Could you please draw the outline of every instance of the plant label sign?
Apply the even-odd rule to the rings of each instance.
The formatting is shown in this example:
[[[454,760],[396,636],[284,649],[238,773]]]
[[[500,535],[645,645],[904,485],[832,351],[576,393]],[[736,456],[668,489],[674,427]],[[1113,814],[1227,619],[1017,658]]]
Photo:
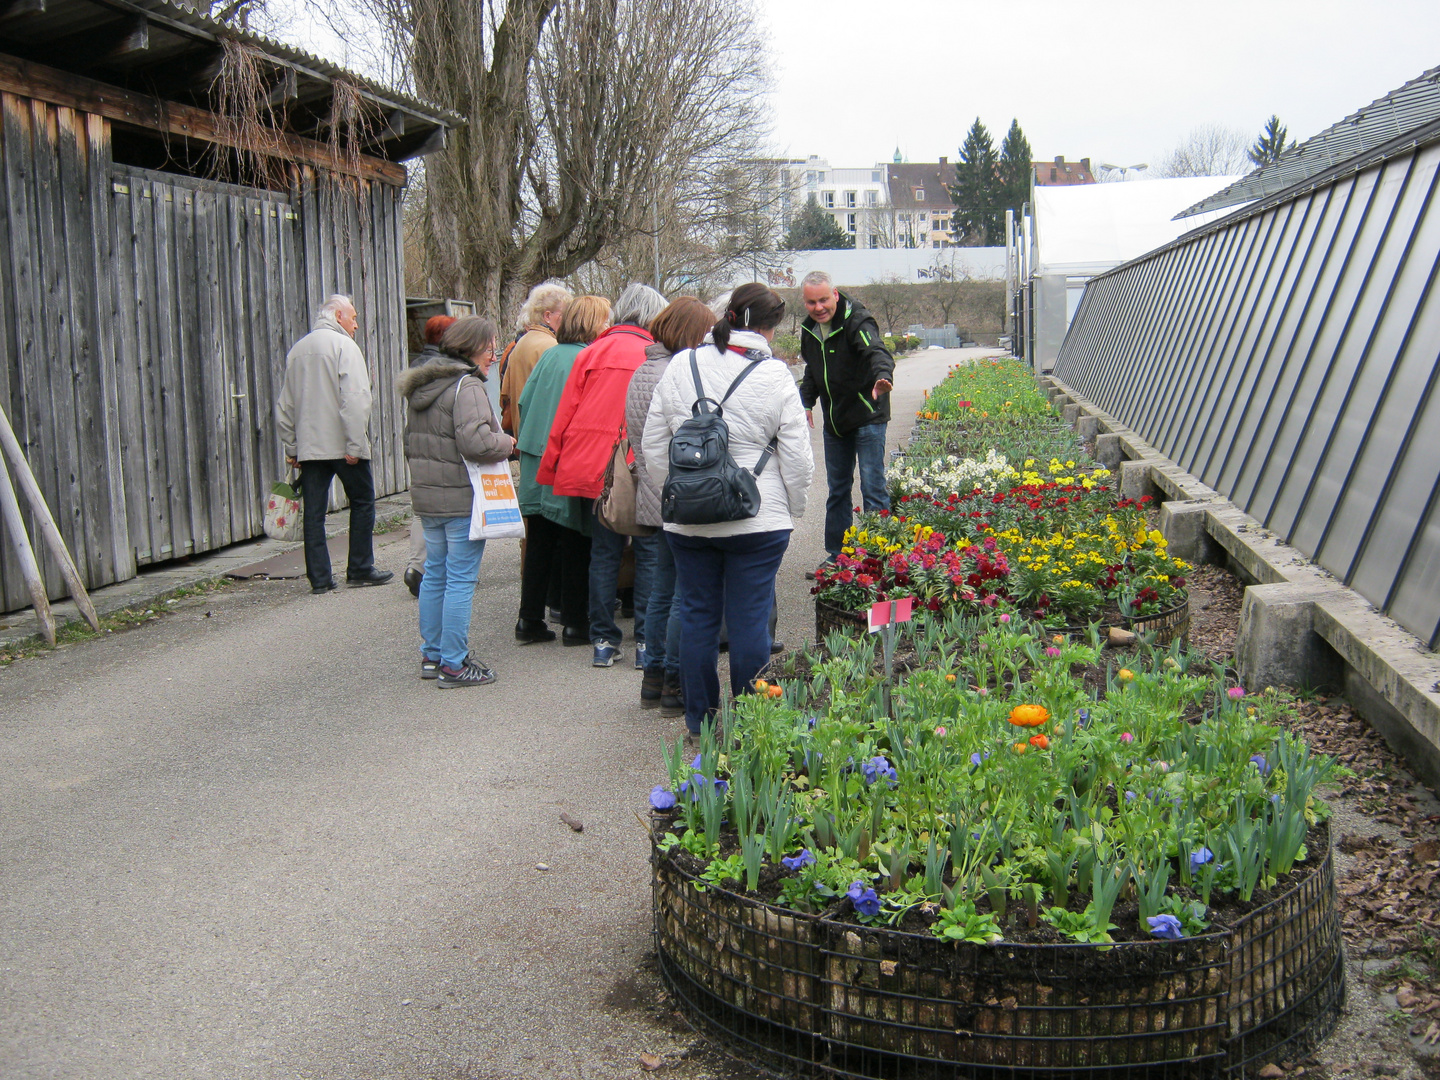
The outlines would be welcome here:
[[[897,600],[877,602],[870,609],[868,615],[868,631],[875,634],[888,625],[911,621],[913,613],[914,597],[906,597]]]

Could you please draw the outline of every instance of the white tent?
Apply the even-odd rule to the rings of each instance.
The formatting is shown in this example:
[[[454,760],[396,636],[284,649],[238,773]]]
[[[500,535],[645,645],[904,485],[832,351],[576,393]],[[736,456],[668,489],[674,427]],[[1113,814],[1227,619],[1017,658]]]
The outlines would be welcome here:
[[[1160,246],[1235,209],[1213,211],[1179,220],[1171,220],[1179,212],[1235,182],[1236,177],[1197,177],[1036,188],[1034,216],[1036,248],[1035,273],[1061,272],[1093,276]]]
[[[1173,221],[1174,215],[1235,182],[1235,177],[1197,177],[1035,188],[1032,222],[1034,241],[1032,269],[1035,357],[1038,369],[1047,370],[1053,365],[1088,280],[1233,211],[1234,207]]]

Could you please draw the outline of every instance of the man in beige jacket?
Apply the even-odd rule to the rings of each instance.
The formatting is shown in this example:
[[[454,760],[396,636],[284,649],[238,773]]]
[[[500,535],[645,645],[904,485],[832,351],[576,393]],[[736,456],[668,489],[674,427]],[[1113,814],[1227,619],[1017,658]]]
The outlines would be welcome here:
[[[287,356],[284,384],[276,409],[277,425],[287,463],[299,466],[304,513],[304,532],[307,575],[315,595],[336,589],[325,534],[325,519],[331,482],[338,475],[350,504],[350,518],[347,584],[353,586],[382,585],[393,578],[393,572],[375,570],[373,557],[374,495],[368,425],[372,402],[371,383],[363,354],[352,338],[359,322],[352,299],[337,293],[320,306],[312,331],[294,345]]]

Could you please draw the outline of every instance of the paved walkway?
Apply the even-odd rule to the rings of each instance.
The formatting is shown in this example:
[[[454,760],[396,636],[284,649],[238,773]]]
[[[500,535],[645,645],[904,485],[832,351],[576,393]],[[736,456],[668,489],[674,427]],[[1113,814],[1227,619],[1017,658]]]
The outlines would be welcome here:
[[[590,669],[588,650],[513,645],[519,545],[496,543],[485,553],[472,644],[501,677],[496,686],[445,694],[416,678],[415,604],[401,585],[311,597],[303,582],[259,582],[181,602],[172,616],[134,631],[0,668],[0,1076],[7,1078],[224,1077],[434,1080],[637,1076],[640,1052],[665,1057],[668,1076],[747,1075],[683,1053],[693,1040],[666,1020],[650,964],[647,840],[635,816],[661,772],[659,743],[684,727],[638,708],[638,675],[632,668]],[[794,641],[814,633],[805,569],[819,560],[824,491],[822,471],[781,573],[781,637]],[[900,362],[891,440],[898,444],[923,394],[961,354],[929,352]],[[379,537],[378,564],[399,572],[406,552],[404,530]],[[585,822],[577,835],[558,819],[563,811]]]

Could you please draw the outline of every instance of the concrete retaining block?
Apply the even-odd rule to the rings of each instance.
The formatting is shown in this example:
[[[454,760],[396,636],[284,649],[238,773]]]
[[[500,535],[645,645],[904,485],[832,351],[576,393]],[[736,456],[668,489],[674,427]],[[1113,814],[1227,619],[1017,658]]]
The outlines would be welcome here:
[[[1095,440],[1099,434],[1099,422],[1095,417],[1088,415],[1080,415],[1073,425],[1083,441],[1090,442]]]
[[[1289,583],[1250,586],[1245,591],[1236,650],[1236,665],[1244,685],[1254,691],[1269,686],[1289,686],[1310,689],[1331,688],[1339,691],[1344,685],[1344,662],[1327,641],[1316,633],[1315,606],[1328,597],[1329,590]]]
[[[1155,501],[1159,501],[1160,493],[1151,476],[1152,460],[1140,460],[1138,461],[1124,461],[1120,463],[1120,483],[1119,490],[1122,497],[1137,500],[1147,496]]]
[[[1073,428],[1076,424],[1082,411],[1080,406],[1075,404],[1064,405],[1062,412],[1062,417],[1065,423]]]
[[[1096,441],[1095,457],[1098,463],[1110,470],[1115,471],[1125,459],[1125,453],[1119,436],[1113,433],[1099,434]]]
[[[1221,563],[1225,560],[1223,550],[1210,535],[1208,530],[1207,501],[1166,501],[1160,506],[1159,529],[1167,539],[1169,555],[1197,565]]]

